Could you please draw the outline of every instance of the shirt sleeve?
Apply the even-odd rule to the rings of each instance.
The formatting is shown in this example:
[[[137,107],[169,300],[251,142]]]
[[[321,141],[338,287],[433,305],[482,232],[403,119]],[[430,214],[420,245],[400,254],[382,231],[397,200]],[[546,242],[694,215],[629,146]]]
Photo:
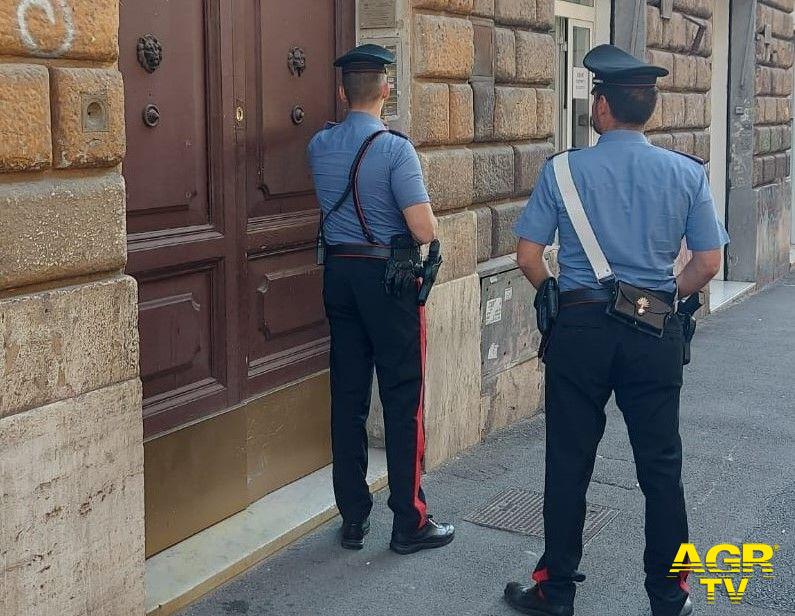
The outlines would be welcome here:
[[[696,251],[705,251],[718,249],[729,243],[729,236],[718,217],[710,191],[709,184],[705,173],[701,173],[696,196],[690,205],[687,218],[685,236],[688,249]]]
[[[402,145],[393,153],[393,161],[391,169],[391,187],[395,201],[401,211],[413,205],[431,202],[424,182],[420,162],[415,150],[409,141],[401,139]]]
[[[552,167],[549,161],[543,167],[535,187],[523,211],[514,226],[514,234],[520,238],[542,245],[552,245],[558,225],[558,209],[555,182]]]

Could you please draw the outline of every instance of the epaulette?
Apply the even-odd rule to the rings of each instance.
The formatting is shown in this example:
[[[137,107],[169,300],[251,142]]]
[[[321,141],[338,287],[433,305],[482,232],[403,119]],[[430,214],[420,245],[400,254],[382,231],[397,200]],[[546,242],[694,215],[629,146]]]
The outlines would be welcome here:
[[[578,151],[582,148],[570,148],[565,150],[557,152],[551,155],[546,158],[547,161],[551,160],[557,156],[566,152],[569,152]]]
[[[696,162],[700,165],[705,165],[705,161],[701,158],[695,155],[690,154],[679,150],[671,149],[670,151],[678,154],[688,158]]]
[[[411,141],[409,137],[403,133],[400,132],[396,130],[390,129],[389,128],[389,132],[394,135],[405,140],[410,141]]]
[[[323,129],[323,130],[327,130],[334,127],[338,125],[338,123],[337,122],[327,121],[324,126]]]

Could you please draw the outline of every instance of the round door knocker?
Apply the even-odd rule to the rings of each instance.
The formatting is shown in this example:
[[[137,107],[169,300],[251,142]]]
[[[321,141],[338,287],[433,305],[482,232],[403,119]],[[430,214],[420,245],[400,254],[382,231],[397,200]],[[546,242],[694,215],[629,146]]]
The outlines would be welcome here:
[[[291,114],[291,118],[292,122],[296,125],[302,124],[305,118],[305,112],[302,106],[296,105],[292,110]]]
[[[161,44],[157,38],[152,34],[146,34],[138,39],[137,48],[137,55],[139,63],[147,72],[152,73],[158,68],[162,61],[163,57],[163,49]]]
[[[160,115],[159,110],[157,106],[153,104],[149,104],[144,108],[142,116],[143,116],[143,122],[149,127],[154,127],[158,125],[160,120]]]

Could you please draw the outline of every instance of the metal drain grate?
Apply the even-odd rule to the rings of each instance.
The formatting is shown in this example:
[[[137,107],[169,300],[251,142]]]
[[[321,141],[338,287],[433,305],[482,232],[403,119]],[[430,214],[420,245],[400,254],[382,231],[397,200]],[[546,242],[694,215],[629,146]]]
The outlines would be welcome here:
[[[543,494],[516,489],[508,489],[497,496],[492,502],[476,512],[464,518],[467,521],[481,526],[544,538],[543,513]],[[586,543],[596,536],[604,527],[618,515],[618,510],[598,504],[587,503],[583,542]]]

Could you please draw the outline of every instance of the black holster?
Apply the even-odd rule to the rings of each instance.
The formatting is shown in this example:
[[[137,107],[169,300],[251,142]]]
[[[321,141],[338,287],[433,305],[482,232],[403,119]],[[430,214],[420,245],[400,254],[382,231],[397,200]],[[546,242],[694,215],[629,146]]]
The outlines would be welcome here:
[[[683,365],[688,365],[691,360],[691,344],[696,328],[697,322],[694,316],[695,312],[702,306],[698,293],[694,293],[687,300],[679,302],[676,314],[682,325],[684,341],[683,352]]]
[[[553,277],[548,277],[540,286],[537,291],[534,301],[534,306],[536,313],[537,327],[542,336],[538,352],[539,358],[543,360],[544,356],[554,324],[559,312],[559,299],[560,293],[557,279]]]
[[[427,301],[432,288],[435,282],[439,269],[443,261],[440,248],[440,243],[438,239],[435,239],[430,243],[428,255],[418,272],[418,276],[422,278],[422,283],[418,295],[418,304],[423,307]]]
[[[416,290],[417,273],[423,269],[418,245],[410,235],[398,235],[391,238],[390,247],[390,256],[387,262],[384,283],[387,294],[398,297],[411,290]]]

